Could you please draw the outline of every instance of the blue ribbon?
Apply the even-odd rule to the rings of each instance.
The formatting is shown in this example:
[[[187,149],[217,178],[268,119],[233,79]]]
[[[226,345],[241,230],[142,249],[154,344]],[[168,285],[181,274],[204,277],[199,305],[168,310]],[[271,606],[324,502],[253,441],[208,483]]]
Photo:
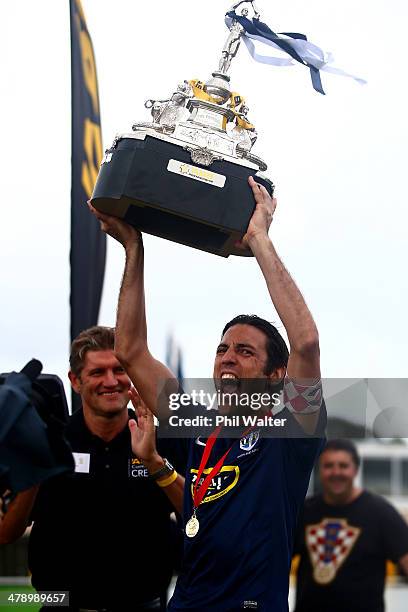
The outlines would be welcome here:
[[[234,11],[230,11],[226,15],[235,20],[244,28],[247,33],[266,39],[274,43],[295,60],[300,63],[308,67],[310,71],[313,88],[318,92],[325,95],[322,85],[319,69],[313,66],[301,57],[287,39],[280,38],[279,34],[274,33],[266,24],[255,18],[252,21],[246,17],[238,15]],[[297,33],[279,33],[295,40],[296,39],[307,41],[307,37],[303,34]]]

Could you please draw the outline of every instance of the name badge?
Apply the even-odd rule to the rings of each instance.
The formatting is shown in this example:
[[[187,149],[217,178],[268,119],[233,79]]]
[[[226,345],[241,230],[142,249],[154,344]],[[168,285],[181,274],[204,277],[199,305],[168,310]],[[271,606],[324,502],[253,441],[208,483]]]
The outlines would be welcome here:
[[[75,472],[80,473],[89,473],[90,469],[90,454],[88,453],[84,453],[74,452],[72,453],[75,463]]]

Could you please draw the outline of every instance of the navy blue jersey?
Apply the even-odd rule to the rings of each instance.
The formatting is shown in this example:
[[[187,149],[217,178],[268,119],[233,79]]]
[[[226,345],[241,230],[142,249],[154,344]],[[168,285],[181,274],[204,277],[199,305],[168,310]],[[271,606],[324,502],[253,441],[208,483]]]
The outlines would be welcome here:
[[[184,537],[184,563],[169,609],[173,612],[183,610],[226,612],[245,609],[269,612],[286,612],[288,608],[288,583],[296,521],[307,491],[311,471],[323,444],[322,438],[263,438],[260,431],[254,430],[241,439],[218,438],[213,448],[203,476],[207,474],[228,448],[232,447],[220,472],[214,478],[197,512],[200,528],[196,537]],[[203,440],[197,437],[190,445],[184,502],[184,519],[186,523],[193,514],[192,489],[204,450]]]

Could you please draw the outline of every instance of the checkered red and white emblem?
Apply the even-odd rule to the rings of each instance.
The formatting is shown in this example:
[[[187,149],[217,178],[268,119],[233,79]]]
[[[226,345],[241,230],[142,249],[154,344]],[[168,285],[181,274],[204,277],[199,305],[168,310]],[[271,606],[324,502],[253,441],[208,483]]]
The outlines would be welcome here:
[[[306,544],[313,569],[314,580],[320,584],[327,584],[335,578],[339,569],[349,555],[357,540],[361,532],[360,528],[354,527],[349,525],[346,519],[328,518],[324,518],[321,523],[307,526],[305,532]]]
[[[322,404],[322,384],[320,379],[316,384],[308,385],[302,385],[297,381],[286,376],[284,383],[283,396],[285,406],[290,412],[295,413],[310,414],[318,411]]]

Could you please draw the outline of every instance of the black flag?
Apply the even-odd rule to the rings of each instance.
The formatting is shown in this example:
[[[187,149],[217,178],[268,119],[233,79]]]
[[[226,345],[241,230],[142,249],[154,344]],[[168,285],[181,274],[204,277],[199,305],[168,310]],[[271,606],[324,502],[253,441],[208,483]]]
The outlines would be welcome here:
[[[102,145],[98,88],[95,60],[91,41],[80,0],[70,0],[71,47],[72,103],[72,176],[71,199],[71,240],[70,261],[71,269],[70,302],[71,311],[70,322],[70,331],[71,341],[84,329],[97,324],[104,277],[106,250],[106,237],[100,229],[97,220],[89,213],[86,203],[92,194],[102,156]]]

